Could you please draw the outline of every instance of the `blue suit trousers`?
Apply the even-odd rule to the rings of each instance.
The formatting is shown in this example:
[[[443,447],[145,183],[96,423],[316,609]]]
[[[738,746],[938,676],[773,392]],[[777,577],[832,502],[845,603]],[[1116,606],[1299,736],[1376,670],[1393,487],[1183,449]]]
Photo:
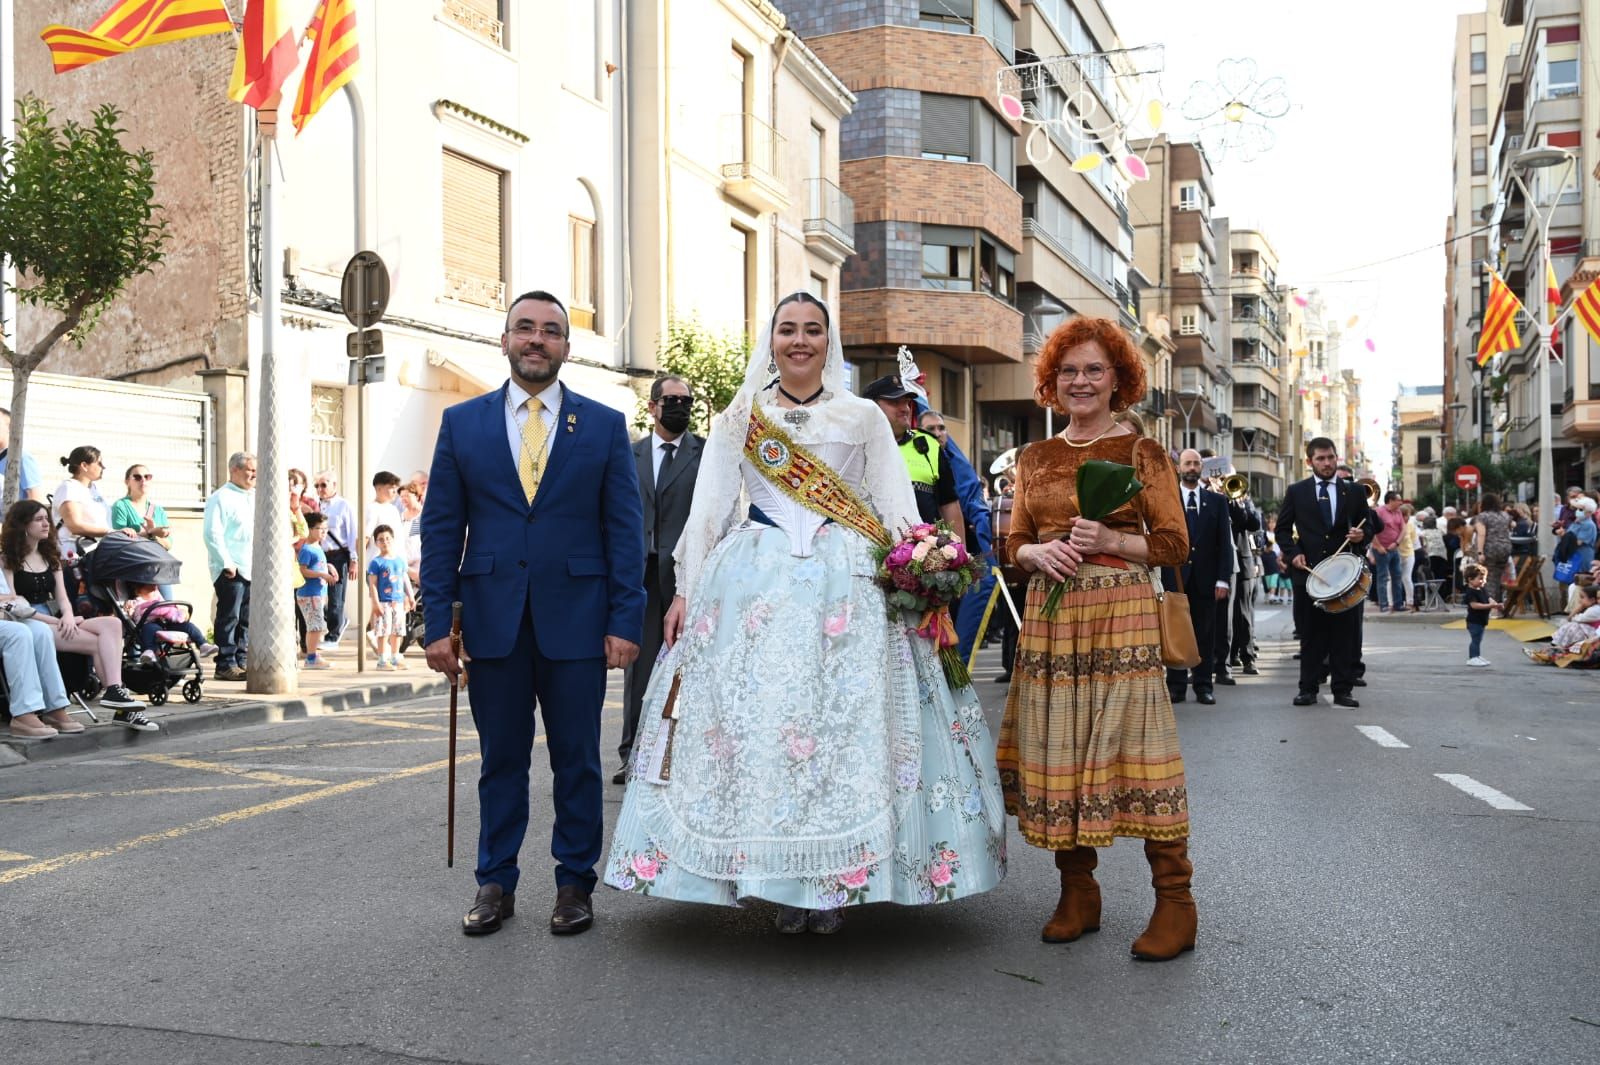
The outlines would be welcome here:
[[[601,857],[603,841],[603,779],[599,745],[606,678],[605,659],[551,660],[539,653],[531,619],[524,612],[511,654],[501,658],[475,659],[469,664],[469,698],[483,756],[479,781],[480,827],[477,884],[498,883],[507,894],[515,892],[520,874],[517,859],[529,821],[531,755],[535,736],[534,711],[536,702],[542,714],[553,781],[554,824],[551,849],[557,886],[576,885],[591,892],[597,880],[594,869]]]

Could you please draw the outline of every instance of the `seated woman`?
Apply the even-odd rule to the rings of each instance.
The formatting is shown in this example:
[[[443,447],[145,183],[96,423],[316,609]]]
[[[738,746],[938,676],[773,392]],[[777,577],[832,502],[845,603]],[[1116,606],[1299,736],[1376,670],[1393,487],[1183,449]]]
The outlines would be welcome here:
[[[1570,652],[1595,639],[1600,633],[1600,587],[1592,583],[1577,587],[1577,607],[1570,613],[1569,620],[1560,626],[1551,637],[1551,649],[1558,652]]]
[[[111,524],[110,508],[101,494],[98,485],[104,471],[100,450],[90,446],[80,446],[60,460],[70,475],[56,489],[52,497],[55,514],[46,516],[53,519],[61,557],[71,560],[78,556],[80,541],[96,541],[115,532]],[[134,537],[139,535],[135,529],[120,529],[123,535]]]
[[[8,587],[38,611],[38,619],[53,629],[57,650],[93,656],[98,674],[105,685],[98,702],[116,711],[114,721],[140,731],[153,731],[159,727],[145,717],[136,698],[122,685],[122,623],[112,617],[76,618],[63,579],[59,546],[51,533],[50,516],[44,505],[32,500],[20,500],[7,511],[0,527],[0,567]]]
[[[54,650],[54,637],[48,626],[34,619],[17,621],[0,612],[0,656],[9,693],[7,701],[11,717],[10,734],[16,738],[49,739],[57,735],[83,732],[85,727],[70,718],[69,701]],[[6,588],[0,588],[0,602],[22,602]]]

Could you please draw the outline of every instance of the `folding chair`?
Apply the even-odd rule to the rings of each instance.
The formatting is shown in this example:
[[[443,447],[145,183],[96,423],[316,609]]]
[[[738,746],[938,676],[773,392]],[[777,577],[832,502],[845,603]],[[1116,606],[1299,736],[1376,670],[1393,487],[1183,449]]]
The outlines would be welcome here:
[[[1532,558],[1519,559],[1515,582],[1506,593],[1505,607],[1502,616],[1508,618],[1515,616],[1521,610],[1534,609],[1542,619],[1551,617],[1551,612],[1542,579],[1543,567],[1546,559],[1542,557]]]

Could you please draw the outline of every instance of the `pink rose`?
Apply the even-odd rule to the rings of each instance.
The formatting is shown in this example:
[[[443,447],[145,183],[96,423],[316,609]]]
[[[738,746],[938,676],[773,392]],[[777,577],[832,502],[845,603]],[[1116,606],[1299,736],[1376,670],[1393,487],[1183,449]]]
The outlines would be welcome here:
[[[654,857],[643,854],[634,856],[631,862],[631,867],[633,871],[641,880],[653,882],[658,874],[660,865]]]
[[[911,538],[920,541],[924,541],[935,535],[936,531],[933,525],[924,523],[912,527],[910,534]]]
[[[930,872],[930,884],[937,888],[946,886],[951,883],[953,876],[949,865],[942,862],[933,866]]]
[[[929,541],[924,540],[916,544],[912,552],[912,561],[921,562],[925,560],[929,554],[932,547]]]
[[[914,545],[907,540],[895,546],[887,556],[886,563],[891,569],[902,567],[911,561]]]
[[[957,566],[962,566],[968,563],[970,557],[964,545],[958,541],[952,545],[955,549],[954,560]]]
[[[841,884],[849,890],[856,890],[864,886],[867,882],[869,875],[868,871],[864,866],[847,872],[841,878]]]
[[[940,548],[940,553],[947,561],[959,561],[955,544],[946,544]]]
[[[942,861],[948,863],[953,863],[958,861],[959,857],[958,853],[952,849],[945,848],[941,850],[939,857]]]

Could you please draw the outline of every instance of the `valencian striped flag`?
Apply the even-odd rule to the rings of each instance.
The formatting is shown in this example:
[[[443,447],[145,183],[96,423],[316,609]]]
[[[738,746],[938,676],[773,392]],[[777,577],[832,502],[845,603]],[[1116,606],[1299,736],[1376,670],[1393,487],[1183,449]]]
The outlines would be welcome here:
[[[1553,326],[1559,317],[1562,303],[1560,289],[1553,266],[1552,262],[1547,259],[1546,263],[1547,283],[1547,291],[1546,298],[1548,314],[1548,322]],[[1560,334],[1553,332],[1551,338],[1552,355],[1559,358],[1563,356]]]
[[[141,47],[232,31],[232,24],[223,0],[117,0],[101,18],[86,30],[60,25],[49,25],[40,35],[51,51],[55,72],[59,74]]]
[[[1477,365],[1482,366],[1498,352],[1519,348],[1521,341],[1515,323],[1516,314],[1522,309],[1522,305],[1497,273],[1490,270],[1491,283],[1489,296],[1484,313],[1477,355]]]
[[[258,110],[271,104],[298,63],[298,52],[293,32],[280,0],[248,0],[229,90],[229,98]]]
[[[293,123],[298,134],[329,98],[356,74],[359,60],[358,38],[353,0],[321,0],[306,33],[311,45],[293,112]]]
[[[1587,286],[1583,293],[1574,302],[1574,314],[1583,325],[1596,345],[1600,345],[1600,279]]]

